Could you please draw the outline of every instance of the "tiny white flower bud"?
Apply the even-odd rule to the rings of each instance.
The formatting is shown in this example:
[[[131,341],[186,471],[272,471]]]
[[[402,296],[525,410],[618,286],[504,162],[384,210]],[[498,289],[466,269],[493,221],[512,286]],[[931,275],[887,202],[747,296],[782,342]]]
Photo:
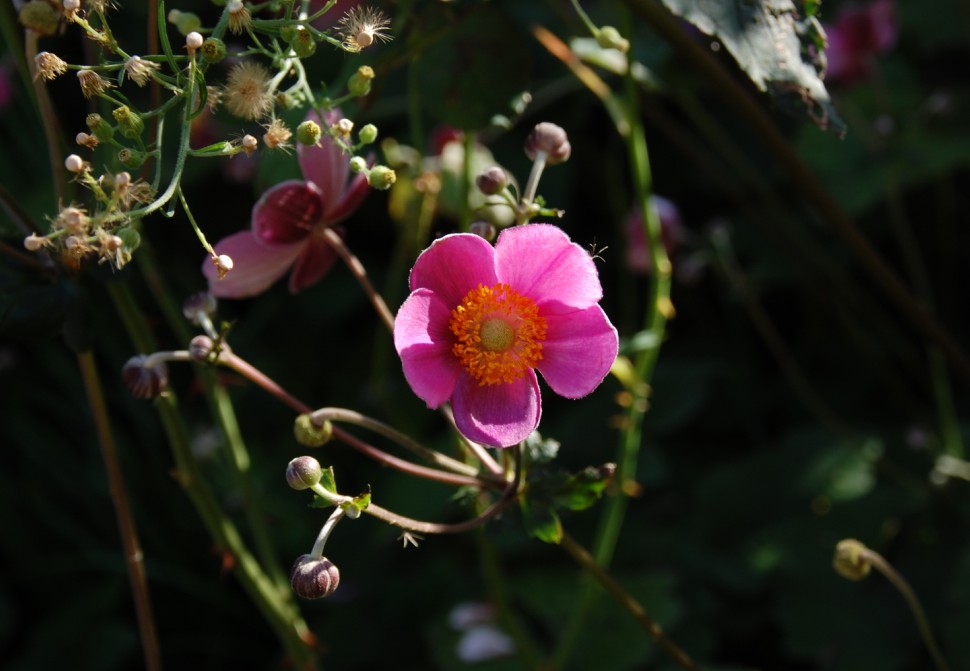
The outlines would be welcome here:
[[[47,239],[41,236],[34,234],[32,234],[25,238],[23,243],[25,248],[29,251],[34,252],[39,250],[48,243]]]
[[[258,140],[255,136],[248,134],[242,138],[241,142],[241,146],[247,155],[251,154],[257,149],[258,145]]]
[[[232,258],[229,256],[224,254],[216,257],[213,261],[213,263],[216,267],[219,279],[224,278],[232,269],[234,264]]]
[[[85,167],[85,162],[81,157],[75,154],[70,154],[65,160],[65,167],[69,172],[80,173],[84,171]]]
[[[186,47],[189,53],[193,53],[203,45],[204,39],[200,33],[194,31],[187,34],[186,37]]]
[[[354,124],[352,120],[345,118],[341,118],[335,125],[337,132],[345,137],[350,135],[353,130]]]

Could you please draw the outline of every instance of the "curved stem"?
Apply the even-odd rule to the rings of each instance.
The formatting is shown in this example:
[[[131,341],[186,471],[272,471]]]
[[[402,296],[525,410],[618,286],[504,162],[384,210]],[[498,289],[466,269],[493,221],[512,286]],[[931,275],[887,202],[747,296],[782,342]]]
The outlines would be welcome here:
[[[329,227],[323,230],[323,238],[338,254],[353,274],[362,287],[386,327],[393,333],[394,325],[394,317],[383,299],[370,282],[363,264],[359,260],[347,247],[341,237]]]
[[[320,559],[323,555],[325,544],[330,534],[337,524],[344,516],[346,512],[343,508],[337,507],[323,526],[320,531],[309,554],[315,559]]]
[[[569,534],[564,533],[559,545],[611,595],[664,650],[684,671],[700,671],[700,669],[690,656],[667,636],[660,625],[648,615],[642,605],[628,593],[624,589],[621,585],[606,572],[587,550],[575,542]]]
[[[862,558],[869,561],[900,593],[908,605],[916,620],[919,632],[936,666],[939,671],[949,671],[949,667],[934,638],[925,613],[918,598],[906,580],[878,553],[866,547],[862,552]]]
[[[474,467],[454,459],[422,445],[408,436],[385,424],[367,416],[349,409],[330,407],[316,410],[311,415],[313,422],[318,425],[326,421],[340,421],[354,424],[369,429],[394,441],[398,444],[431,462],[460,474],[471,476],[479,476],[479,471]]]
[[[116,444],[111,430],[108,412],[91,351],[85,350],[76,354],[95,424],[103,459],[107,473],[110,493],[123,546],[126,566],[133,595],[136,614],[144,650],[145,663],[147,671],[158,671],[162,668],[160,650],[147,583],[143,554],[130,508],[122,470],[118,457]]]

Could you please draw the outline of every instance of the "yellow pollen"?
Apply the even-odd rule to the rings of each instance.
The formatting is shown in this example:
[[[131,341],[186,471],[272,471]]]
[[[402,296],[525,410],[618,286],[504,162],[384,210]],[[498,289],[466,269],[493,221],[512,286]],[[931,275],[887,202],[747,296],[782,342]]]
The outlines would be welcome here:
[[[480,285],[468,293],[460,305],[453,310],[449,327],[458,340],[453,346],[453,353],[469,373],[483,385],[492,385],[512,382],[522,377],[542,359],[542,343],[546,337],[547,321],[539,313],[536,304],[507,285],[499,283],[491,287]]]

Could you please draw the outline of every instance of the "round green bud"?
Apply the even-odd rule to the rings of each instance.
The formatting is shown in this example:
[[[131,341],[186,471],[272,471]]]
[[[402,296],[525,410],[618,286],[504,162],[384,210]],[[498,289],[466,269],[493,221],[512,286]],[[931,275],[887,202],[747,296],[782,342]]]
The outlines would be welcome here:
[[[309,414],[304,414],[297,417],[294,423],[294,437],[299,444],[309,447],[319,447],[327,443],[331,439],[332,433],[332,426],[329,421],[325,421],[322,426],[316,425]]]
[[[834,570],[845,578],[858,581],[866,577],[871,569],[871,561],[868,555],[868,550],[864,544],[855,539],[844,539],[837,544],[833,562]]]
[[[314,120],[307,120],[298,125],[296,132],[297,140],[302,144],[309,146],[313,146],[318,143],[322,135],[322,129]]]
[[[367,163],[365,159],[359,156],[354,156],[349,163],[350,170],[355,174],[363,172],[367,170]]]
[[[136,169],[141,167],[144,163],[146,159],[146,154],[140,150],[124,147],[118,153],[118,159],[124,166],[130,169]]]
[[[209,63],[217,63],[223,59],[226,55],[226,45],[221,39],[210,37],[205,39],[200,50],[203,59]]]
[[[366,145],[372,144],[378,138],[378,130],[376,126],[372,124],[367,124],[361,128],[358,133],[359,140],[361,144]]]
[[[129,254],[140,246],[141,238],[139,232],[135,229],[128,226],[127,226],[116,229],[113,233],[122,239],[122,248]]]
[[[201,28],[202,24],[201,20],[196,14],[189,12],[183,12],[173,8],[168,14],[167,18],[169,22],[173,24],[181,35],[185,36],[192,32],[197,31]]]
[[[603,26],[596,32],[595,37],[599,46],[606,48],[613,48],[625,54],[629,49],[629,41],[625,39],[615,27],[611,26]]]
[[[308,456],[301,456],[290,461],[286,470],[286,479],[289,486],[295,490],[304,490],[312,487],[319,483],[321,479],[323,471],[320,464],[315,458]]]
[[[59,17],[57,12],[51,4],[43,0],[32,0],[21,7],[18,17],[22,25],[42,35],[49,36],[55,34],[58,28]]]
[[[110,141],[113,137],[114,131],[112,125],[107,122],[100,114],[93,113],[86,116],[86,124],[98,140],[103,142]]]
[[[291,44],[296,36],[297,26],[291,25],[286,25],[281,28],[280,32],[280,36],[282,40],[288,44]]]
[[[119,129],[122,135],[131,139],[135,139],[140,137],[144,128],[144,123],[140,116],[132,111],[126,106],[121,106],[112,111],[113,116],[119,125]]]
[[[375,76],[374,70],[369,66],[361,66],[348,80],[348,90],[353,96],[360,97],[368,95],[371,90],[371,83]]]
[[[396,182],[396,174],[394,170],[384,165],[378,165],[371,169],[368,174],[368,181],[371,187],[380,190],[387,190]]]
[[[304,27],[300,26],[296,30],[292,38],[289,43],[295,54],[300,58],[307,58],[313,55],[318,47],[312,33]]]

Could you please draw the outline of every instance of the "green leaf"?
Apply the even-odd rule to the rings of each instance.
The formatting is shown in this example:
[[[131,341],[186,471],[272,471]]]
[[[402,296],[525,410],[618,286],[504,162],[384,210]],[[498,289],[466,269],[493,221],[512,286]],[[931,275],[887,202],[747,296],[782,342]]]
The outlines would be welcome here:
[[[561,541],[563,534],[562,524],[558,515],[548,503],[540,500],[531,500],[524,498],[521,503],[522,516],[527,532],[532,536],[544,542],[557,544]]]
[[[371,499],[371,491],[369,485],[367,490],[355,497],[351,500],[340,504],[340,506],[345,512],[348,518],[355,519],[359,517],[362,511],[366,509],[370,505]]]
[[[326,490],[334,494],[338,494],[335,479],[334,473],[332,465],[323,470],[319,484]]]
[[[781,108],[799,118],[811,121],[821,129],[844,133],[846,127],[834,107],[820,75],[822,58],[813,55],[822,39],[821,27],[814,15],[816,5],[811,1],[801,16],[793,0],[662,0],[668,10],[694,24],[701,31],[718,39],[727,49],[759,89],[768,93]]]

